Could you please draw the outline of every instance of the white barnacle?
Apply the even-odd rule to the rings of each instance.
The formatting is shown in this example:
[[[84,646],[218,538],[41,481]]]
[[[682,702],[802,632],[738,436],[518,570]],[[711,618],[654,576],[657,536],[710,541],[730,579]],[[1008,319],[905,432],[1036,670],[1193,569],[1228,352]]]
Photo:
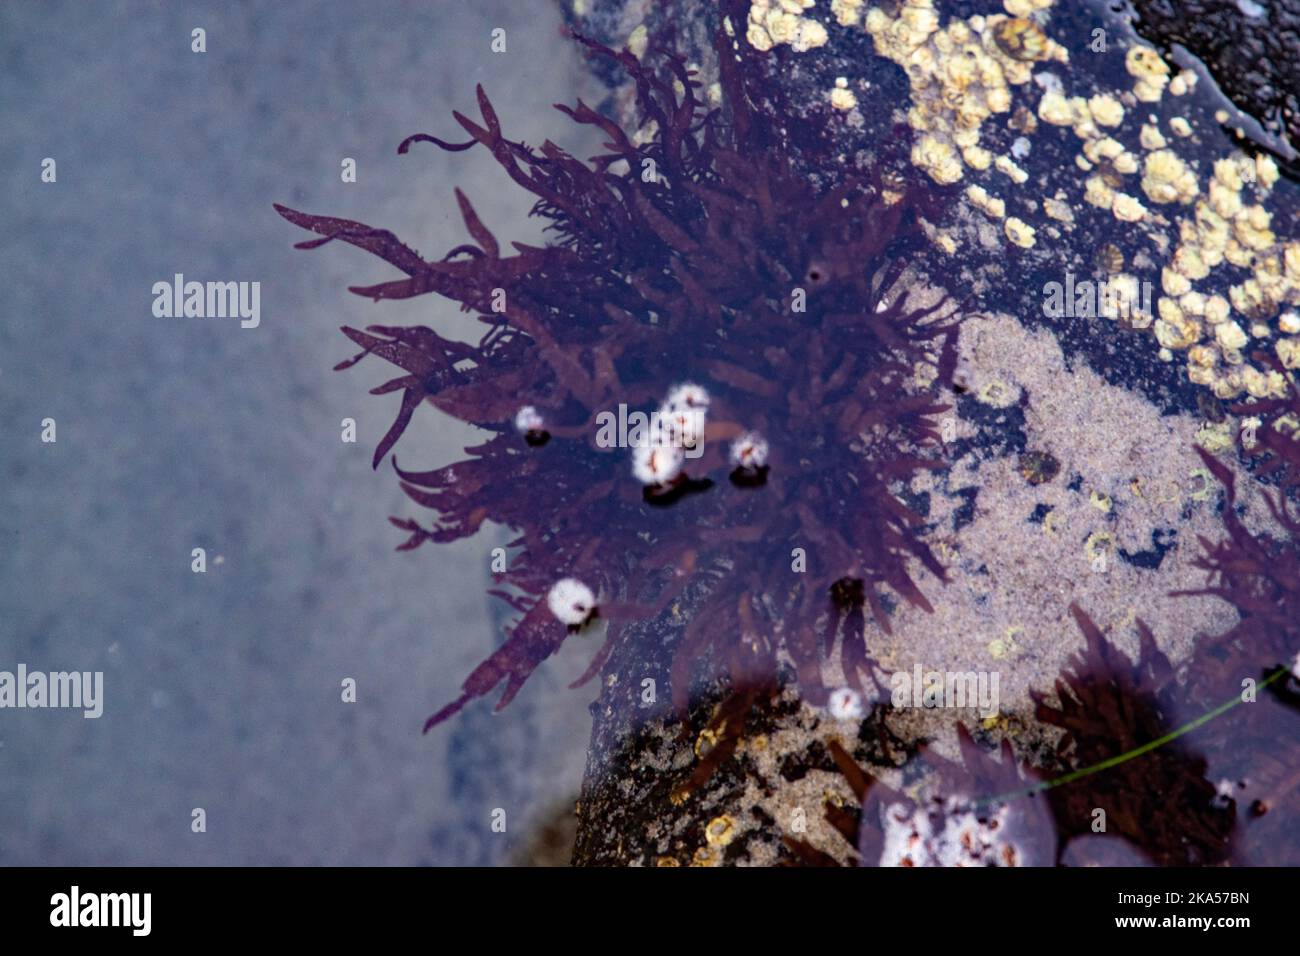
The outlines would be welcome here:
[[[520,408],[515,415],[514,424],[517,431],[522,434],[535,433],[544,430],[544,418],[533,405],[527,405]]]
[[[769,447],[767,442],[762,436],[755,432],[747,432],[736,439],[732,444],[730,450],[730,459],[734,466],[753,471],[765,467],[768,459]]]
[[[574,627],[580,626],[590,618],[595,609],[595,598],[591,590],[586,585],[574,578],[563,578],[553,584],[547,596],[548,607],[553,615],[567,626]]]
[[[667,444],[649,444],[633,447],[633,471],[638,480],[647,486],[659,486],[671,481],[680,474],[684,458],[681,448]]]
[[[658,419],[663,429],[663,442],[683,448],[693,448],[703,439],[706,415],[704,407],[696,407],[684,404],[673,405],[667,403],[658,411]]]
[[[843,687],[835,690],[831,693],[828,702],[828,710],[831,716],[838,720],[857,720],[863,717],[863,703],[861,694],[849,687]]]
[[[665,408],[672,411],[683,409],[692,409],[707,410],[710,401],[708,393],[702,386],[692,383],[682,383],[671,389],[665,402]]]

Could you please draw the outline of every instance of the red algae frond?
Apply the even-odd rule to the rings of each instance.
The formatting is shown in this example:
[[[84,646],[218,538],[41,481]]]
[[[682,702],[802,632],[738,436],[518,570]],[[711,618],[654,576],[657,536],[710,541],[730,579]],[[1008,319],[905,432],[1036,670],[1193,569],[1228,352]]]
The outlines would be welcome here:
[[[470,139],[456,144],[423,133],[407,139],[457,151],[480,147],[531,195],[555,239],[543,248],[515,243],[508,255],[459,190],[456,196],[471,242],[427,262],[387,230],[276,207],[287,220],[319,235],[303,249],[337,239],[378,255],[405,277],[352,291],[377,301],[436,293],[475,313],[488,329],[475,346],[453,341],[426,327],[343,329],[363,351],[340,369],[374,353],[403,372],[374,393],[402,392],[399,416],[375,452],[377,467],[423,401],[495,434],[460,462],[427,472],[395,468],[407,496],[436,515],[433,525],[393,518],[410,535],[401,548],[464,538],[489,521],[515,529],[512,559],[494,592],[520,613],[504,645],[469,675],[460,697],[429,718],[427,729],[504,682],[503,707],[568,634],[569,601],[554,615],[545,600],[559,580],[573,578],[599,597],[607,638],[586,676],[595,675],[628,627],[675,605],[693,581],[704,579],[673,652],[671,699],[684,715],[693,684],[702,679],[768,687],[780,656],[792,662],[804,695],[824,703],[821,667],[842,623],[842,671],[853,688],[868,671],[864,610],[888,629],[887,592],[929,610],[908,566],[914,560],[942,580],[945,571],[920,536],[921,521],[892,490],[937,461],[939,390],[955,367],[955,308],[946,297],[924,308],[910,307],[902,282],[923,239],[913,205],[870,179],[822,187],[793,163],[789,135],[755,111],[757,78],[718,35],[724,109],[706,110],[682,58],[654,48],[647,61],[577,38],[594,55],[616,59],[634,81],[640,128],[631,132],[581,102],[559,111],[606,134],[605,152],[583,163],[548,141],[536,149],[507,138],[482,86],[477,91],[480,120],[453,114]],[[662,401],[669,439],[646,448],[612,449],[593,439],[601,414]]]

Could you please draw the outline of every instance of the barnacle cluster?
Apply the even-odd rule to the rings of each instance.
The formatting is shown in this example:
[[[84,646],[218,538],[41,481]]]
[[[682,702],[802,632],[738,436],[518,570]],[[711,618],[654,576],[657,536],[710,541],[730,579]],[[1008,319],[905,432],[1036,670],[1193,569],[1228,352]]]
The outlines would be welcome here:
[[[814,19],[803,16],[804,12],[815,6],[815,0],[752,0],[746,27],[746,37],[750,45],[759,51],[767,51],[778,45],[789,44],[796,53],[825,45],[828,37],[825,27]]]
[[[1165,89],[1170,83],[1169,75],[1170,69],[1158,52],[1149,47],[1136,45],[1129,49],[1125,58],[1125,69],[1135,80],[1133,92],[1139,101],[1150,103],[1158,102],[1162,97]]]
[[[1282,397],[1289,386],[1282,371],[1300,367],[1300,321],[1273,321],[1283,310],[1300,304],[1300,244],[1275,236],[1271,214],[1263,202],[1280,173],[1271,157],[1233,155],[1216,161],[1211,172],[1178,145],[1199,135],[1185,116],[1155,115],[1166,95],[1185,98],[1198,84],[1195,71],[1172,68],[1154,47],[1131,42],[1123,52],[1124,74],[1131,87],[1071,96],[1058,76],[1040,68],[1069,61],[1065,48],[1044,32],[1052,0],[1004,0],[1002,13],[951,18],[944,24],[934,0],[908,0],[882,5],[836,0],[830,9],[840,27],[861,27],[871,36],[876,52],[906,70],[912,94],[906,120],[915,132],[911,160],[940,185],[974,179],[964,194],[971,205],[998,223],[1006,244],[1032,250],[1075,224],[1070,182],[1039,201],[1014,191],[1030,181],[1022,162],[1038,123],[1071,129],[1081,144],[1075,161],[1083,173],[1081,198],[1125,225],[1138,225],[1164,261],[1159,280],[1164,294],[1153,308],[1137,306],[1138,276],[1116,270],[1107,281],[1111,306],[1102,313],[1135,328],[1150,328],[1164,360],[1185,352],[1188,378],[1224,400],[1244,394],[1257,399]],[[982,143],[981,128],[997,116],[1007,116],[1006,126],[1025,134],[1004,155],[995,155]],[[751,5],[750,20],[812,12],[808,1],[763,2]],[[1043,89],[1035,111],[1015,107],[1012,92],[1032,79]],[[960,247],[950,228],[931,227],[932,242],[950,255]],[[857,102],[844,78],[830,95],[835,108],[852,109]],[[1223,264],[1250,274],[1198,289]],[[1269,338],[1280,369],[1254,360],[1251,353]],[[1028,210],[1008,213],[1013,198]],[[1171,251],[1167,228],[1179,230]],[[1254,202],[1242,190],[1254,189]]]
[[[911,807],[902,803],[891,804],[883,813],[884,845],[879,866],[924,867],[1019,866],[1022,862],[1019,848],[1007,838],[1011,807],[1004,805],[987,814],[977,814],[961,797],[950,797],[945,800],[936,798],[927,805]]]
[[[1261,202],[1278,179],[1277,165],[1264,153],[1252,158],[1240,155],[1217,159],[1203,188],[1196,171],[1161,132],[1153,117],[1140,128],[1141,161],[1115,137],[1101,134],[1100,126],[1119,127],[1125,117],[1121,106],[1108,95],[1068,98],[1049,90],[1039,102],[1039,117],[1052,125],[1071,126],[1084,143],[1078,164],[1089,174],[1083,196],[1088,203],[1109,209],[1120,222],[1145,222],[1162,206],[1191,207],[1190,213],[1177,221],[1179,240],[1161,274],[1162,291],[1152,329],[1165,354],[1186,350],[1189,380],[1212,389],[1218,398],[1232,398],[1244,392],[1255,398],[1283,397],[1289,386],[1277,369],[1258,368],[1245,359],[1251,337],[1266,338],[1274,333],[1267,320],[1285,306],[1300,301],[1300,244],[1277,240],[1271,229],[1272,216]],[[1153,49],[1134,45],[1125,56],[1128,72],[1138,79],[1134,93],[1140,102],[1157,103],[1166,85],[1175,96],[1187,93],[1195,84],[1195,74],[1184,71],[1169,81],[1169,68]],[[1228,295],[1200,292],[1193,287],[1225,263],[1253,273],[1227,290]],[[1281,321],[1275,353],[1287,369],[1300,363],[1300,350]],[[1193,132],[1185,117],[1173,116],[1168,125],[1176,138],[1185,138]],[[1134,176],[1148,206],[1124,188],[1123,179]],[[1243,201],[1242,192],[1248,186],[1256,190],[1257,202]]]
[[[1157,325],[1157,336],[1163,332],[1162,344],[1171,349],[1188,349],[1190,380],[1210,387],[1219,398],[1233,398],[1244,392],[1255,398],[1283,397],[1290,387],[1280,369],[1259,368],[1245,359],[1251,338],[1267,339],[1275,333],[1268,320],[1278,315],[1274,353],[1284,369],[1298,367],[1296,324],[1277,314],[1286,306],[1300,304],[1300,240],[1280,241],[1271,230],[1272,216],[1260,202],[1243,203],[1241,192],[1250,184],[1261,199],[1277,180],[1277,168],[1271,158],[1262,155],[1252,160],[1239,156],[1216,161],[1204,197],[1197,199],[1191,216],[1179,222],[1179,241],[1170,264],[1161,272],[1164,296],[1158,304],[1163,325]],[[1224,263],[1251,272],[1249,276],[1228,288],[1228,295],[1204,295],[1193,287]]]
[[[1040,99],[1037,114],[1042,121],[1053,126],[1070,127],[1083,144],[1076,162],[1085,173],[1092,172],[1085,181],[1084,199],[1092,205],[1111,209],[1116,218],[1122,221],[1137,222],[1145,218],[1146,212],[1140,201],[1130,194],[1122,191],[1122,177],[1136,173],[1139,167],[1138,159],[1108,132],[1123,123],[1125,114],[1122,104],[1110,94],[1098,94],[1091,97],[1068,97],[1056,90],[1047,90]]]
[[[1007,113],[1011,107],[1011,87],[1029,82],[1034,63],[1050,60],[1069,61],[1065,48],[1051,40],[1027,13],[1049,7],[1052,0],[1031,0],[1013,5],[1024,8],[1025,16],[977,15],[964,20],[954,18],[942,29],[933,0],[904,0],[894,18],[876,6],[866,10],[862,26],[872,36],[876,51],[901,66],[908,74],[913,99],[907,122],[919,134],[912,152],[912,161],[940,184],[952,184],[962,179],[965,169],[986,170],[992,166],[1015,181],[1023,182],[1024,174],[1009,156],[995,157],[980,145],[982,124],[995,114]]]
[[[1059,89],[1047,89],[1039,101],[1037,115],[1046,124],[1070,128],[1083,141],[1077,164],[1087,174],[1082,197],[1090,204],[1110,211],[1119,222],[1148,224],[1158,245],[1167,241],[1158,230],[1170,223],[1159,214],[1163,206],[1189,210],[1175,221],[1179,240],[1161,274],[1162,290],[1152,328],[1164,358],[1185,350],[1188,378],[1226,399],[1245,393],[1258,399],[1283,397],[1290,386],[1278,369],[1262,368],[1246,360],[1251,340],[1280,333],[1273,352],[1287,370],[1300,365],[1300,344],[1283,320],[1274,329],[1268,321],[1287,306],[1300,303],[1300,243],[1278,239],[1272,231],[1272,215],[1262,203],[1280,176],[1275,162],[1265,154],[1249,157],[1240,154],[1219,159],[1203,183],[1195,167],[1161,131],[1154,115],[1141,125],[1137,145],[1129,148],[1120,137],[1126,117],[1122,102],[1110,94],[1066,97]],[[1131,95],[1140,103],[1157,104],[1166,88],[1178,97],[1194,88],[1196,75],[1186,70],[1170,79],[1170,68],[1154,49],[1136,44],[1126,52],[1125,67],[1137,83]],[[1226,289],[1227,295],[1194,288],[1223,264],[1250,271],[1250,275]],[[1185,117],[1172,116],[1167,124],[1175,139],[1186,139],[1194,132]],[[1117,281],[1136,286],[1136,278],[1121,273]],[[1242,197],[1248,186],[1256,193],[1254,203]]]
[[[547,141],[538,149],[508,139],[483,89],[478,90],[480,121],[454,114],[471,139],[456,144],[422,133],[403,142],[484,151],[537,200],[534,213],[548,220],[555,241],[506,253],[463,194],[456,193],[471,243],[428,261],[384,229],[277,207],[286,219],[319,235],[304,248],[339,239],[379,256],[405,273],[404,278],[352,291],[379,300],[436,293],[459,303],[488,327],[478,344],[464,344],[428,327],[343,329],[363,351],[340,369],[373,354],[402,370],[376,393],[402,392],[400,415],[375,452],[377,467],[423,401],[490,433],[463,461],[425,472],[394,466],[409,497],[435,514],[433,525],[393,518],[410,536],[402,548],[468,537],[489,521],[515,530],[511,559],[494,592],[519,612],[505,643],[466,679],[461,696],[429,719],[430,727],[505,681],[503,707],[542,661],[599,613],[606,637],[586,676],[594,676],[636,623],[670,610],[680,625],[672,653],[672,701],[683,715],[698,681],[771,682],[778,659],[791,668],[807,700],[825,703],[822,668],[832,647],[839,647],[838,675],[859,690],[866,663],[864,612],[888,629],[887,593],[929,609],[908,568],[914,560],[942,580],[945,571],[920,536],[921,519],[892,493],[897,483],[937,463],[939,391],[955,365],[955,308],[943,295],[919,308],[905,290],[910,250],[925,244],[910,195],[871,178],[819,187],[790,166],[790,153],[750,104],[752,76],[731,37],[717,35],[723,109],[708,109],[683,59],[649,44],[646,59],[578,38],[593,55],[614,58],[633,80],[640,123],[629,131],[581,102],[562,112],[605,133],[607,151],[584,163]],[[602,413],[657,404],[664,431],[640,446],[611,448],[593,438]],[[789,21],[764,14],[764,29],[783,35]]]
[[[1155,49],[1135,43],[1125,52],[1125,70],[1135,83],[1131,92],[1068,96],[1054,77],[1044,77],[1036,117],[1050,126],[1069,127],[1082,143],[1076,162],[1084,173],[1083,200],[1110,212],[1120,223],[1166,226],[1161,207],[1189,208],[1189,214],[1176,223],[1180,240],[1160,279],[1165,295],[1157,302],[1158,315],[1139,315],[1134,327],[1151,327],[1165,358],[1185,350],[1189,378],[1225,399],[1245,393],[1256,398],[1281,397],[1288,386],[1280,373],[1247,361],[1251,339],[1278,335],[1272,350],[1287,370],[1300,366],[1300,339],[1282,323],[1272,328],[1268,320],[1285,307],[1300,304],[1300,245],[1277,239],[1272,230],[1272,216],[1262,203],[1242,200],[1242,189],[1252,186],[1261,200],[1279,178],[1276,165],[1269,156],[1221,158],[1207,182],[1161,131],[1154,114],[1141,123],[1137,143],[1126,144],[1121,128],[1139,112],[1124,105],[1157,105],[1165,93],[1183,97],[1196,86],[1196,73],[1184,70],[1175,74]],[[995,15],[952,20],[941,30],[937,11],[929,0],[906,0],[893,17],[874,6],[861,19],[880,53],[906,69],[913,89],[909,123],[917,131],[912,160],[939,183],[957,183],[967,170],[993,169],[1020,185],[1027,177],[1012,155],[993,156],[980,145],[980,127],[991,115],[1011,111],[1010,87],[1028,82],[1036,62],[1067,59],[1064,50],[1047,37],[1031,15],[1051,5],[1028,0],[1005,4],[1010,17]],[[1005,202],[984,185],[972,185],[965,192],[972,205],[1002,223],[1007,242],[1025,249],[1036,246],[1038,229],[1031,220],[1007,215]],[[1223,262],[1251,272],[1221,294],[1201,293],[1193,287]],[[1074,218],[1059,193],[1043,201],[1044,214],[1069,226]],[[1174,142],[1194,134],[1188,119],[1176,115],[1167,120]],[[1120,273],[1110,282],[1119,296],[1139,283],[1136,276]],[[841,23],[857,23],[856,7],[841,18]],[[1033,116],[1010,125],[1031,131]],[[1106,314],[1130,316],[1130,310],[1110,309]]]

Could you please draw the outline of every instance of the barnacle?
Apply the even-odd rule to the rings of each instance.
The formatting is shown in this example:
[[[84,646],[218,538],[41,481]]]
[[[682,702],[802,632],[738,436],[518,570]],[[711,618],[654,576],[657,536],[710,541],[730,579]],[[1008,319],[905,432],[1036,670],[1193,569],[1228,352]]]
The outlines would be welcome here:
[[[1195,175],[1178,155],[1169,149],[1159,149],[1147,154],[1144,164],[1144,173],[1141,185],[1148,198],[1155,203],[1189,202],[1198,194],[1198,187]]]
[[[838,720],[858,720],[863,716],[863,706],[862,695],[852,688],[845,687],[837,689],[831,693],[828,703],[828,710],[831,716]]]
[[[1036,230],[1017,217],[1007,217],[1004,226],[1004,231],[1007,236],[1014,244],[1023,248],[1031,248],[1035,243]]]
[[[545,420],[535,407],[528,405],[520,408],[516,414],[514,420],[516,431],[523,435],[530,445],[538,445],[543,444],[550,438],[545,429]]]
[[[749,432],[743,435],[734,442],[731,449],[731,458],[732,464],[739,468],[752,469],[758,469],[766,466],[769,447],[765,439],[753,432]]]
[[[1050,453],[1038,451],[1028,451],[1021,456],[1019,464],[1021,473],[1030,484],[1037,485],[1051,481],[1060,471],[1060,461]]]
[[[504,682],[503,707],[600,593],[606,640],[584,677],[596,675],[619,642],[636,640],[630,623],[682,611],[671,664],[672,702],[685,715],[695,681],[770,688],[779,645],[809,700],[826,701],[820,666],[834,644],[848,685],[859,687],[867,662],[863,609],[888,629],[887,590],[928,611],[908,564],[914,560],[943,581],[944,569],[920,536],[921,519],[890,491],[921,469],[937,467],[939,385],[918,386],[917,367],[931,365],[930,383],[948,382],[955,364],[956,309],[945,294],[914,306],[903,277],[916,278],[907,252],[925,246],[915,207],[922,198],[884,176],[815,187],[775,124],[761,120],[751,103],[751,84],[760,82],[721,32],[718,43],[723,109],[706,109],[693,74],[679,57],[650,43],[646,60],[577,37],[592,55],[615,59],[634,81],[639,122],[630,131],[580,101],[562,113],[605,134],[607,151],[584,163],[548,141],[537,149],[508,139],[484,90],[478,88],[479,121],[454,113],[470,140],[453,143],[422,133],[402,143],[484,151],[537,200],[534,213],[548,221],[553,240],[543,247],[518,244],[509,256],[463,194],[455,193],[471,242],[429,261],[384,229],[277,207],[286,220],[318,234],[304,249],[339,239],[379,256],[405,273],[403,278],[351,291],[378,301],[437,293],[477,315],[488,331],[473,345],[426,327],[343,329],[362,351],[342,369],[373,353],[403,370],[375,393],[402,392],[399,416],[374,453],[377,468],[423,401],[490,434],[460,462],[424,472],[393,466],[408,497],[437,516],[430,528],[413,519],[390,519],[409,534],[403,549],[466,538],[489,521],[515,530],[511,559],[493,592],[519,612],[503,645],[467,677],[460,696],[428,719],[426,730]],[[598,415],[665,396],[666,433],[655,432],[628,452],[591,440]],[[521,421],[527,435],[542,421],[553,439],[541,448],[521,444],[512,422],[522,401],[534,410]],[[578,600],[542,600],[562,577],[588,582]],[[707,477],[727,467],[727,442],[743,436],[731,459],[746,481],[714,482]],[[732,718],[706,760],[724,760],[740,721]],[[763,29],[783,36],[786,20],[768,16]]]
[[[1051,54],[1051,43],[1038,25],[1031,20],[1020,18],[1012,18],[995,23],[992,32],[996,45],[1007,55],[1017,60],[1032,61],[1040,61],[1048,59]]]
[[[649,443],[636,446],[633,450],[633,471],[638,480],[644,485],[651,486],[667,485],[679,477],[684,463],[684,455],[680,447],[665,443]]]
[[[733,821],[729,816],[723,815],[712,819],[705,829],[706,840],[710,846],[727,846],[734,838],[736,829]]]
[[[1102,245],[1095,254],[1094,262],[1099,270],[1109,274],[1116,274],[1121,273],[1124,267],[1125,261],[1122,251],[1115,245],[1109,242]]]
[[[524,434],[543,429],[544,420],[538,411],[532,406],[524,406],[516,413],[515,423],[516,430]]]

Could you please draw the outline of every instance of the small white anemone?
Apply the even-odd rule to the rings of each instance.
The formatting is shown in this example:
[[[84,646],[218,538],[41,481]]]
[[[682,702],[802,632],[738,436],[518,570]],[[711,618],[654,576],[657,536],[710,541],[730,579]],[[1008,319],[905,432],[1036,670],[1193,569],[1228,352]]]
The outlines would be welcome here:
[[[679,474],[683,465],[684,455],[680,447],[664,444],[649,444],[633,447],[633,471],[638,480],[648,486],[662,485],[675,479]]]
[[[662,443],[684,448],[693,448],[703,439],[706,416],[704,408],[681,405],[674,406],[666,403],[658,411],[658,420],[662,428]]]
[[[852,688],[843,687],[835,690],[830,694],[827,707],[831,716],[838,720],[857,720],[863,717],[863,703],[861,694]]]
[[[515,415],[514,422],[516,430],[522,434],[541,431],[544,427],[544,420],[542,416],[534,406],[527,405],[520,408]]]
[[[1290,671],[1292,676],[1295,680],[1300,681],[1300,653],[1297,654],[1291,663],[1291,667]]]
[[[730,449],[730,457],[734,466],[755,470],[765,467],[768,459],[769,447],[767,442],[762,436],[755,432],[747,432],[733,442]]]
[[[692,409],[707,410],[710,402],[708,393],[703,387],[693,383],[682,383],[671,389],[665,402],[665,408],[671,411],[682,409]]]
[[[548,607],[553,615],[566,625],[574,627],[581,625],[590,617],[595,608],[595,598],[591,590],[586,585],[574,578],[563,578],[553,584],[547,596]]]

